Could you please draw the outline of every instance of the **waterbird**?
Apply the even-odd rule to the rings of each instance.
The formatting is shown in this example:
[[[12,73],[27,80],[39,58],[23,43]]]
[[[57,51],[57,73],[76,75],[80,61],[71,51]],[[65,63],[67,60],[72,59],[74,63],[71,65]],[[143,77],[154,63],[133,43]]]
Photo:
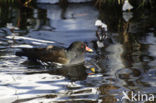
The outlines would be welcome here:
[[[78,41],[73,42],[68,48],[61,47],[50,45],[45,48],[24,48],[20,51],[17,51],[16,54],[18,56],[24,56],[28,57],[28,59],[35,61],[39,61],[37,60],[44,62],[57,63],[63,65],[71,65],[83,63],[84,61],[85,52],[87,51],[88,52],[93,52],[93,50],[87,46],[84,42]]]

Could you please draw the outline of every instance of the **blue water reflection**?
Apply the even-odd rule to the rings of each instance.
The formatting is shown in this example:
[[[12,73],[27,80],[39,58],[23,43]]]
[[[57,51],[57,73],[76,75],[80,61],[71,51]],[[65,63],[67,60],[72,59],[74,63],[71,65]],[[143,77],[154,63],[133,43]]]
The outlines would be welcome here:
[[[40,102],[68,102],[75,103],[73,102],[98,103],[121,103],[122,94],[123,91],[133,91],[135,92],[140,91],[144,93],[151,94],[149,93],[156,94],[156,73],[155,66],[156,68],[155,52],[156,48],[155,25],[155,14],[147,15],[144,18],[145,13],[137,10],[132,13],[121,13],[121,11],[115,8],[106,8],[98,10],[91,3],[86,3],[84,4],[71,4],[64,8],[58,5],[42,4],[37,4],[36,7],[30,8],[22,8],[18,6],[9,6],[9,9],[5,6],[0,6],[0,59],[0,101],[9,103],[12,102],[16,103],[21,102],[39,103]],[[79,64],[81,65],[59,67],[51,66],[47,66],[30,61],[25,57],[19,57],[14,54],[22,48],[43,47],[52,44],[58,46],[68,47],[73,41],[84,41],[90,47],[94,49],[94,53],[86,53],[85,64]],[[97,29],[94,24],[97,19],[100,19],[108,25],[108,34],[111,35],[112,42],[104,43],[106,42],[100,40],[96,37]],[[150,13],[151,11],[147,9],[146,11]]]

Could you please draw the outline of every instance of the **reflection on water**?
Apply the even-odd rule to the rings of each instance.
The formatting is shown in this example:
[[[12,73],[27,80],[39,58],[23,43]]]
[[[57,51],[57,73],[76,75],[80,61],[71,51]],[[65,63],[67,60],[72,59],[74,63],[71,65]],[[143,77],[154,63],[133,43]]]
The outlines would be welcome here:
[[[152,94],[156,94],[156,69],[155,71],[156,63],[156,52],[155,54],[156,47],[155,26],[156,22],[155,19],[156,15],[150,11],[152,10],[145,9],[146,13],[141,10],[136,10],[132,12],[126,12],[122,13],[116,8],[106,8],[98,11],[92,4],[71,4],[64,8],[57,5],[46,5],[40,4],[33,8],[24,8],[17,5],[0,5],[0,82],[0,101],[5,103],[15,102],[13,103],[26,102],[34,103],[46,102],[59,102],[63,103],[66,102],[109,103],[122,103],[119,100],[123,97],[122,91],[131,91]],[[52,44],[66,47],[73,42],[78,40],[85,41],[88,45],[94,49],[94,53],[86,53],[85,64],[78,65],[70,67],[66,67],[59,68],[43,65],[29,61],[24,57],[19,57],[15,56],[15,52],[19,50],[23,47],[43,47]],[[100,19],[108,25],[108,32],[113,42],[109,42],[105,46],[105,42],[101,42],[103,46],[98,48],[98,39],[96,36],[96,28],[94,25],[96,18]],[[122,102],[128,103],[128,101],[124,101]]]

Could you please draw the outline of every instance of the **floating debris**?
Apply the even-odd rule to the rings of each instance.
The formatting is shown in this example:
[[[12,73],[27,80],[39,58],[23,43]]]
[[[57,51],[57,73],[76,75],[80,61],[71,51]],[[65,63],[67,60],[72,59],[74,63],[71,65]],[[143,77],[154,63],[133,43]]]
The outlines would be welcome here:
[[[129,12],[132,8],[133,10],[133,7],[129,2],[128,0],[125,0],[123,5],[122,10],[125,11],[129,10]]]
[[[96,20],[95,22],[95,26],[100,27],[105,29],[106,32],[107,30],[107,25],[100,20]]]
[[[95,26],[102,26],[102,21],[100,20],[96,20],[95,22]]]

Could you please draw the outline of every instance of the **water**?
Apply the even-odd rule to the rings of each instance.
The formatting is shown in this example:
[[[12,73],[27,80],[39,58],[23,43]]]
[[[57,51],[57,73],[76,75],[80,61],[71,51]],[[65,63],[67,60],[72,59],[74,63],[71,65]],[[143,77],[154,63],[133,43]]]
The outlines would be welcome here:
[[[131,103],[127,100],[120,101],[123,95],[122,91],[132,91],[155,95],[156,91],[156,52],[155,54],[156,46],[156,38],[155,34],[156,30],[156,23],[155,19],[156,15],[153,9],[137,9],[132,12],[126,12],[122,13],[120,9],[112,8],[105,8],[101,10],[96,9],[93,4],[71,4],[66,7],[62,7],[55,5],[37,4],[37,6],[28,8],[24,8],[17,5],[10,5],[4,4],[0,6],[0,98],[1,103],[21,103],[19,102],[29,103],[80,103]],[[39,63],[34,63],[23,57],[19,57],[15,56],[15,52],[20,50],[20,48],[25,47],[29,48],[34,47],[44,47],[51,44],[67,47],[73,42],[79,40],[86,42],[88,46],[94,49],[94,53],[87,53],[85,58],[86,62],[85,65],[80,65],[68,67],[54,67],[42,65]],[[93,25],[97,19],[103,20],[108,26],[108,31],[111,35],[114,43],[108,43],[105,47],[99,46],[100,42],[96,36],[96,32],[97,28]],[[94,71],[90,68],[95,68],[95,73]],[[139,102],[135,101],[133,102],[137,103]]]

